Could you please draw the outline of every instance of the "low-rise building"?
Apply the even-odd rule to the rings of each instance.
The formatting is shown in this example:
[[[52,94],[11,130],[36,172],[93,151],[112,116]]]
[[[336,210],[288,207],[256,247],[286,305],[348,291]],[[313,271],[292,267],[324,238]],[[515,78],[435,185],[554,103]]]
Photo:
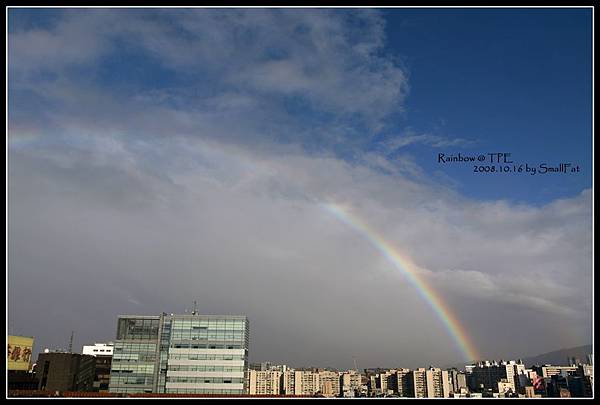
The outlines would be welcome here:
[[[95,372],[95,366],[96,360],[93,356],[74,353],[56,352],[46,352],[40,354],[36,363],[36,373],[39,381],[37,389],[41,390],[58,391],[92,391]]]

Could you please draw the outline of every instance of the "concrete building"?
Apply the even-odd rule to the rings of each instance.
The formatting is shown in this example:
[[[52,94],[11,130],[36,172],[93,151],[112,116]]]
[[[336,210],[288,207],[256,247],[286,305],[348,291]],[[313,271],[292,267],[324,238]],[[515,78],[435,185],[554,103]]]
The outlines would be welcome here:
[[[316,395],[320,390],[320,381],[319,372],[312,370],[289,370],[283,373],[283,377],[282,386],[284,395]]]
[[[513,393],[514,393],[514,387],[513,383],[508,381],[507,379],[501,379],[498,383],[498,387],[497,392],[502,394]]]
[[[528,370],[525,370],[525,372],[520,373],[516,375],[513,377],[515,386],[516,392],[520,394],[525,394],[525,388],[532,385],[531,381],[533,381],[529,378],[529,374]]]
[[[432,398],[446,398],[450,397],[450,384],[447,370],[443,370],[439,368],[434,368],[432,367],[426,371],[427,393],[427,397]]]
[[[354,397],[359,395],[362,390],[362,375],[354,370],[347,370],[349,371],[342,372],[340,377],[341,391],[341,395],[344,397]]]
[[[400,368],[402,369],[397,369],[392,374],[388,380],[388,388],[392,389],[394,393],[400,397],[414,397],[414,388],[413,375],[410,369]]]
[[[283,372],[275,370],[264,370],[266,371],[249,370],[248,374],[249,388],[249,395],[280,395],[282,390],[281,389]]]
[[[93,388],[93,383],[95,372],[95,358],[92,356],[73,353],[57,352],[47,352],[39,354],[36,364],[36,374],[39,382],[37,390],[62,391],[91,391]]]
[[[578,367],[578,370],[577,375],[585,377],[588,377],[593,388],[594,378],[594,370],[593,365],[589,364],[583,364]]]
[[[319,391],[323,396],[328,397],[335,397],[340,396],[341,391],[340,384],[340,372],[324,370],[319,372]]]
[[[414,397],[419,398],[424,398],[428,397],[427,388],[427,374],[425,368],[419,368],[412,371],[413,376],[413,387]]]
[[[512,361],[489,362],[491,361],[480,362],[470,369],[472,378],[471,389],[477,392],[482,392],[486,391],[493,392],[498,392],[499,387],[498,383],[503,381],[502,387],[506,390],[510,389],[513,392],[517,392],[518,382],[515,382],[515,376],[526,373],[525,365],[518,361],[510,360]]]
[[[467,390],[468,388],[467,382],[467,378],[466,374],[462,372],[458,372],[455,377],[454,384],[454,392],[462,392]]]
[[[94,343],[94,345],[84,345],[82,348],[82,354],[90,355],[95,356],[99,355],[104,356],[113,356],[114,344],[112,341],[107,343]]]
[[[560,375],[577,374],[578,366],[562,366],[546,365],[538,366],[534,368],[538,373],[538,374],[545,378],[550,378],[555,375]]]
[[[7,388],[9,391],[14,390],[36,390],[39,385],[39,380],[36,375],[33,371],[25,370],[7,370]]]
[[[176,315],[163,313],[159,316],[139,316],[125,315],[119,317],[111,373],[109,392],[131,392],[214,394],[244,394],[248,392],[248,384],[245,373],[248,366],[249,327],[247,318],[243,316],[200,315],[194,314]]]
[[[394,394],[394,389],[393,385],[392,376],[396,370],[374,370],[374,372],[370,372],[367,376],[368,380],[368,387],[369,395],[377,397],[381,396],[392,395]]]
[[[537,394],[536,395],[535,388],[532,386],[526,386],[525,389],[525,394],[524,394],[526,398],[541,398],[542,396],[543,395]]]
[[[414,397],[419,398],[449,398],[451,392],[448,371],[437,368],[431,367],[429,369],[421,368],[413,370],[413,387]]]
[[[569,390],[571,397],[582,398],[589,397],[593,397],[593,389],[591,381],[588,376],[570,375],[566,377],[567,379],[568,390]]]
[[[94,356],[96,360],[95,367],[95,373],[93,385],[93,391],[104,392],[108,392],[113,351],[113,342],[107,343],[96,343],[93,345],[84,345],[82,349],[82,354]]]

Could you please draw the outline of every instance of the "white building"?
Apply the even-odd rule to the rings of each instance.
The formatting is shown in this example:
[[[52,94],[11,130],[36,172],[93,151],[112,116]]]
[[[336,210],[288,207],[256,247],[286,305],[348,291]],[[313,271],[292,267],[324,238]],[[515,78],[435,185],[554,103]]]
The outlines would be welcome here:
[[[113,356],[113,346],[114,348],[112,341],[107,343],[96,343],[93,345],[84,345],[82,350],[82,354],[87,355],[91,355],[95,356],[99,355],[108,356]]]

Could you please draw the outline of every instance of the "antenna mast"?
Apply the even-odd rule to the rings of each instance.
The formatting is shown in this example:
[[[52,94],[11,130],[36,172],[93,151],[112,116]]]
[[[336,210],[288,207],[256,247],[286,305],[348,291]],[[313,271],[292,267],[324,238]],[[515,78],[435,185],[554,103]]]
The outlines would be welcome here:
[[[68,351],[69,353],[73,353],[72,351],[74,335],[74,331],[72,331],[70,338],[68,347]]]
[[[194,308],[192,312],[192,315],[197,315],[197,303],[195,299],[194,302]]]

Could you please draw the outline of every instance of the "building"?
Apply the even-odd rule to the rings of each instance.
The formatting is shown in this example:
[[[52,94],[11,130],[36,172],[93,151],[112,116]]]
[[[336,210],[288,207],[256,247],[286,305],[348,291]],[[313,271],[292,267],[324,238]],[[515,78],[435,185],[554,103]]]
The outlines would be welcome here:
[[[463,392],[467,390],[468,388],[467,382],[467,378],[466,374],[462,372],[458,372],[455,376],[454,385],[453,390],[454,388],[454,392]]]
[[[588,377],[590,381],[590,383],[593,387],[593,383],[594,373],[593,365],[589,364],[583,364],[578,367],[578,370],[577,375],[582,376]]]
[[[514,393],[514,388],[513,384],[506,379],[501,379],[498,383],[498,389],[497,391],[502,394],[513,393]]]
[[[524,364],[520,361],[512,361],[489,362],[491,361],[480,362],[475,366],[470,368],[472,379],[470,389],[479,392],[498,392],[500,381],[502,389],[517,392],[518,384],[518,378],[515,382],[515,376],[526,373]]]
[[[62,391],[91,391],[93,388],[93,383],[95,372],[95,358],[92,356],[73,353],[55,352],[40,353],[36,365],[36,373],[39,381],[37,390]]]
[[[582,398],[589,397],[593,397],[593,391],[591,381],[588,376],[570,375],[566,377],[567,379],[568,390],[571,397]]]
[[[320,390],[320,383],[319,372],[312,370],[289,370],[283,373],[283,377],[282,386],[284,395],[316,395]]]
[[[428,397],[427,388],[427,376],[426,369],[422,368],[414,369],[412,373],[413,375],[413,387],[414,397],[419,398],[424,398]]]
[[[7,387],[9,391],[14,390],[37,390],[39,383],[39,381],[35,372],[30,370],[26,371],[22,370],[8,370],[7,375]]]
[[[243,394],[248,392],[244,373],[248,366],[249,327],[247,318],[243,316],[199,315],[169,315],[163,314],[161,323],[160,368],[158,375],[158,392],[172,393],[219,394]]]
[[[549,377],[543,377],[546,383],[546,394],[550,397],[562,397],[566,396],[580,398],[593,396],[593,370],[587,369],[588,365],[579,364],[574,371],[572,366],[550,366],[548,365],[541,367],[543,373],[545,372]],[[556,372],[560,369],[560,373]]]
[[[157,368],[157,352],[159,337],[160,316],[141,316],[125,315],[118,318],[116,342],[114,344],[109,387],[109,393],[150,393],[155,392],[155,372]]]
[[[319,391],[323,396],[328,397],[335,397],[340,396],[341,391],[340,384],[340,372],[324,370],[319,372]]]
[[[94,356],[96,360],[95,367],[95,375],[93,385],[93,390],[100,392],[108,392],[114,344],[111,342],[108,343],[96,343],[93,345],[84,345],[82,349],[82,354]]]
[[[535,393],[535,388],[532,386],[528,386],[526,387],[525,388],[525,394],[524,394],[526,398],[540,398],[543,396]]]
[[[31,358],[34,341],[34,337],[17,336],[9,335],[7,341],[7,384],[9,390],[33,390],[37,388],[39,382],[32,370]]]
[[[525,388],[532,385],[531,384],[532,379],[529,378],[530,372],[529,374],[529,370],[524,370],[526,371],[518,374],[517,374],[513,377],[515,385],[516,391],[517,393],[521,394],[525,394]]]
[[[402,369],[396,369],[394,373],[390,376],[389,380],[388,388],[392,389],[394,393],[400,397],[414,397],[414,389],[413,374],[410,369],[400,368]]]
[[[245,374],[248,364],[249,327],[247,318],[243,316],[186,314],[178,315],[164,313],[159,316],[137,316],[125,315],[119,317],[111,373],[109,391],[117,393],[131,393],[136,392],[186,394],[244,394],[248,392],[248,384]]]
[[[448,371],[438,368],[430,367],[429,369],[421,368],[416,369],[412,372],[413,392],[415,398],[449,398],[451,395],[451,384]]]
[[[268,361],[267,362],[255,363],[250,363],[248,368],[250,369],[248,370],[265,371],[282,371],[282,372],[286,371],[288,367],[286,365],[274,364]]]
[[[432,398],[446,398],[450,397],[450,383],[447,370],[443,370],[439,368],[435,368],[431,367],[426,371],[427,397]]]
[[[355,397],[360,395],[362,391],[362,375],[354,370],[347,370],[349,371],[342,372],[340,376],[341,394],[344,397]]]
[[[374,369],[367,371],[367,385],[370,396],[378,397],[382,396],[393,395],[394,393],[394,381],[393,376],[396,370]]]
[[[99,355],[104,356],[113,356],[114,345],[113,341],[108,343],[94,343],[94,345],[84,345],[82,349],[82,354],[97,356]]]
[[[249,387],[249,395],[281,395],[281,390],[282,378],[283,372],[275,370],[269,370],[259,371],[250,369],[248,373]]]
[[[9,335],[7,343],[7,369],[10,371],[29,371],[31,368],[31,360],[34,338],[32,337],[19,336]]]
[[[555,375],[559,375],[576,374],[578,369],[578,366],[556,366],[547,364],[547,365],[540,366],[534,367],[539,375],[545,378],[550,378]]]

